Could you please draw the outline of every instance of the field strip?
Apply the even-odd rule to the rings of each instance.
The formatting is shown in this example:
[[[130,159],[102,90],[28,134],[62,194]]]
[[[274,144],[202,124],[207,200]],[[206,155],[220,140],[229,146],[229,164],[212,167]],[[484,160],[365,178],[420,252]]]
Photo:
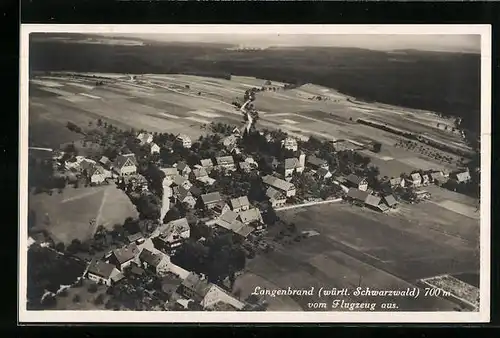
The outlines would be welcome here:
[[[65,84],[78,87],[88,89],[94,89],[94,86],[87,85],[80,83],[70,82],[68,82]]]
[[[93,235],[94,231],[95,233],[96,228],[99,224],[101,217],[102,212],[104,205],[105,204],[108,191],[108,189],[105,189],[104,192],[99,209],[97,214],[96,217],[94,225],[94,229],[92,229],[91,234]]]
[[[277,211],[288,210],[297,208],[306,207],[317,205],[332,203],[334,203],[342,201],[342,198],[336,198],[338,199],[327,200],[325,201],[311,202],[300,204],[288,206],[281,207],[274,209]]]
[[[91,94],[83,93],[79,93],[79,95],[80,95],[91,98],[96,99],[102,99],[101,97],[92,95]]]
[[[191,111],[187,113],[189,113],[198,115],[203,117],[212,118],[221,117],[221,115],[214,113],[213,113],[206,111],[199,110],[195,111]]]
[[[38,80],[31,80],[32,83],[46,87],[63,87],[64,85],[54,81]]]
[[[441,202],[437,202],[430,200],[431,204],[432,203],[448,210],[467,217],[478,220],[480,219],[480,214],[474,210],[477,208],[470,206],[450,200],[445,200]]]
[[[179,119],[181,117],[179,116],[167,113],[161,113],[161,115],[167,117],[175,119]]]
[[[62,200],[61,203],[65,203],[76,200],[89,196],[95,194],[99,192],[99,190],[95,190],[97,191],[92,191],[84,193],[80,195],[75,196]]]
[[[59,89],[48,87],[41,86],[40,89],[45,91],[53,93],[58,95],[65,96],[73,96],[77,94],[73,93]]]
[[[298,122],[293,120],[287,119],[283,119],[283,123],[284,122],[288,124],[298,124]]]
[[[211,122],[212,121],[208,121],[208,120],[195,117],[185,117],[184,119],[200,123],[205,124],[210,124]]]

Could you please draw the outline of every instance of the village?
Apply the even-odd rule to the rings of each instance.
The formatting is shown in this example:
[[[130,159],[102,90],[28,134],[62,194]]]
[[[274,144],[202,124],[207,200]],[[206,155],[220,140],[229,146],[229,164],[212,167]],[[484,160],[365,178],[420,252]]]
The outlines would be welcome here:
[[[78,145],[71,143],[54,152],[50,162],[54,186],[36,187],[42,192],[52,193],[53,188],[61,190],[69,187],[115,185],[127,195],[139,212],[139,219],[127,219],[122,228],[108,231],[94,219],[88,220],[97,230],[87,244],[76,239],[66,247],[60,243],[53,243],[54,250],[85,260],[86,266],[82,278],[108,288],[107,294],[117,296],[106,303],[106,308],[118,308],[127,302],[127,297],[136,299],[130,307],[135,309],[228,311],[237,310],[266,310],[266,301],[253,296],[241,300],[233,291],[234,280],[244,269],[246,260],[273,250],[273,241],[266,235],[271,228],[280,226],[283,230],[274,239],[279,240],[285,235],[296,241],[307,240],[309,232],[299,232],[276,215],[276,211],[327,203],[345,203],[383,213],[396,212],[400,203],[416,203],[433,197],[424,187],[468,184],[471,178],[468,170],[447,173],[440,171],[425,169],[394,177],[379,178],[377,167],[370,164],[370,159],[349,148],[347,141],[333,142],[314,138],[298,139],[278,130],[242,128],[220,123],[205,125],[210,133],[195,140],[184,134],[152,133],[142,130],[121,130],[98,119],[86,125],[84,142]],[[67,128],[82,132],[81,127],[70,124]],[[367,150],[376,152],[377,145],[368,145]],[[43,297],[52,300],[59,295],[53,294]]]

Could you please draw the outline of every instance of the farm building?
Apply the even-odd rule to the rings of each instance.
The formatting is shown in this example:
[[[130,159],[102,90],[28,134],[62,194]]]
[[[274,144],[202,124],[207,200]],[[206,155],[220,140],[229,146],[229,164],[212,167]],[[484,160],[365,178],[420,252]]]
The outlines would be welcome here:
[[[286,197],[290,197],[295,196],[296,192],[296,190],[295,186],[291,183],[285,181],[276,177],[271,175],[267,175],[262,178],[263,183],[268,187],[272,187],[277,190],[283,193]]]
[[[120,271],[129,266],[134,260],[139,253],[139,249],[135,243],[133,243],[118,249],[114,249],[109,259],[110,263],[115,265]]]
[[[286,201],[286,199],[285,195],[281,192],[277,190],[272,187],[269,187],[266,191],[266,195],[269,199],[273,208],[281,207],[285,205]]]
[[[192,170],[186,162],[182,161],[175,164],[175,166],[179,174],[180,175],[186,177],[190,174]]]
[[[156,274],[161,270],[164,265],[168,262],[162,254],[154,253],[151,251],[145,248],[146,249],[143,249],[139,256],[139,259],[143,268],[152,272]]]
[[[296,151],[298,150],[298,145],[297,140],[291,137],[288,137],[281,141],[281,143],[282,147],[289,150]]]
[[[123,176],[134,174],[137,172],[137,162],[134,154],[127,154],[123,155],[120,155],[116,158],[114,163],[113,164],[113,169],[118,175]]]
[[[416,199],[419,200],[429,199],[431,196],[431,195],[428,191],[424,190],[418,190],[414,193],[416,194]]]
[[[428,174],[424,174],[420,176],[422,176],[422,185],[426,186],[430,183],[430,179]]]
[[[393,208],[397,207],[398,202],[392,194],[391,194],[383,197],[383,200],[386,205],[391,208]]]
[[[347,175],[346,182],[349,187],[352,187],[358,189],[362,191],[366,191],[368,188],[368,184],[366,180],[367,179],[365,179],[353,174]]]
[[[362,190],[355,188],[350,188],[346,196],[346,199],[350,200],[356,203],[357,204],[364,204],[365,201],[369,194],[367,191]]]
[[[102,261],[97,260],[93,260],[90,264],[87,270],[87,278],[94,281],[94,282],[103,284],[109,286],[119,281],[124,277],[122,273],[113,265]]]
[[[247,196],[240,196],[242,197],[235,198],[230,200],[230,204],[231,210],[237,213],[241,211],[245,211],[249,209],[250,208],[250,204]]]
[[[332,173],[327,169],[323,168],[319,168],[314,175],[320,179],[327,179],[332,177]]]
[[[393,188],[400,187],[404,187],[405,185],[405,180],[400,177],[395,177],[397,178],[391,178],[389,181],[391,187]]]
[[[208,209],[211,209],[216,206],[216,204],[223,200],[219,192],[211,192],[213,193],[209,193],[201,195],[200,197],[204,207]]]
[[[222,156],[216,158],[216,162],[218,167],[221,168],[228,170],[233,170],[235,169],[235,165],[233,156]]]
[[[182,147],[190,149],[192,144],[190,137],[184,134],[179,134],[176,138],[176,142],[182,146]]]
[[[465,183],[470,181],[471,179],[471,177],[469,171],[467,170],[468,171],[457,172],[450,174],[450,178],[458,183]]]
[[[155,248],[159,250],[162,250],[168,253],[172,253],[187,240],[190,236],[190,228],[186,218],[182,218],[169,222],[160,228],[158,236],[151,238]]]
[[[229,210],[217,218],[215,224],[220,227],[246,238],[254,229],[253,227],[249,226],[238,220],[238,214],[230,210]]]
[[[380,197],[369,194],[365,200],[365,205],[370,208],[374,210],[384,212],[388,210],[388,207],[384,204],[381,203],[381,199]]]
[[[153,143],[153,135],[148,133],[142,133],[138,134],[137,138],[139,141],[141,145],[150,144],[152,141]]]
[[[201,166],[208,172],[209,172],[213,169],[214,165],[212,159],[201,159],[200,162]]]
[[[414,173],[410,175],[410,179],[412,186],[417,187],[421,186],[422,184],[422,178],[420,174],[421,173]]]
[[[309,156],[307,159],[307,165],[316,170],[322,168],[328,170],[329,166],[328,167],[328,163],[326,160],[319,158],[315,156]]]
[[[441,185],[446,183],[448,180],[448,178],[444,176],[443,172],[439,171],[438,172],[434,172],[430,174],[432,182],[433,183],[437,185]]]
[[[144,242],[145,240],[142,233],[139,232],[128,236],[127,235],[127,239],[130,244],[134,243],[136,244],[140,244]]]
[[[220,216],[221,215],[230,210],[231,210],[230,206],[225,201],[221,201],[217,203],[212,209],[216,214]]]
[[[156,143],[151,143],[150,148],[150,153],[152,154],[159,153],[161,149],[160,148]]]

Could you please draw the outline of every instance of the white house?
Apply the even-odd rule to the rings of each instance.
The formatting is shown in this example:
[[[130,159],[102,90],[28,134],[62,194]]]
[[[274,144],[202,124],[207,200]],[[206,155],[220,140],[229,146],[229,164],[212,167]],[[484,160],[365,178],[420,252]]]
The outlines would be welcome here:
[[[103,284],[109,286],[114,282],[118,281],[124,277],[118,269],[114,265],[98,260],[93,260],[90,264],[87,270],[87,278],[97,283]]]
[[[185,148],[191,148],[191,144],[192,145],[190,137],[184,134],[180,134],[176,137],[176,141]]]
[[[155,143],[151,143],[151,145],[150,150],[151,154],[159,153],[160,151],[160,147]]]
[[[282,147],[289,150],[296,151],[298,150],[298,147],[297,140],[291,137],[288,137],[281,141],[281,143]]]
[[[126,154],[124,155],[119,155],[115,160],[113,164],[113,169],[118,175],[122,176],[134,174],[137,172],[137,162],[134,154]]]

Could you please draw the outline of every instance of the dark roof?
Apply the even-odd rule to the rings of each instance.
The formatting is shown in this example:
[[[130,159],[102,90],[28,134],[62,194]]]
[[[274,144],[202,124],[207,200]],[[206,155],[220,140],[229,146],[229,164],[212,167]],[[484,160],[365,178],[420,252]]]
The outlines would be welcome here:
[[[354,184],[358,185],[365,181],[364,179],[358,176],[353,174],[349,174],[347,177],[347,181],[348,181]]]
[[[177,186],[173,188],[173,191],[174,193],[180,201],[182,201],[187,197],[190,195],[190,191],[186,189],[181,186]]]
[[[276,177],[271,175],[267,175],[262,178],[263,183],[283,191],[288,191],[295,188],[295,186],[291,183],[285,181]]]
[[[130,242],[134,242],[138,240],[143,238],[143,237],[142,233],[139,232],[128,236],[127,237]]]
[[[220,201],[222,199],[220,193],[218,192],[214,192],[210,193],[201,195],[201,198],[204,204],[208,204]]]
[[[110,278],[112,273],[115,268],[115,266],[111,264],[101,261],[97,260],[93,260],[95,261],[92,261],[88,268],[87,272],[107,279]]]
[[[202,280],[196,273],[191,272],[183,281],[182,283],[183,287],[187,288],[194,291],[196,295],[197,296],[201,298],[201,299],[205,297],[206,294],[209,290],[210,285],[208,284],[206,280]]]
[[[388,206],[393,206],[393,205],[397,204],[397,202],[393,195],[392,194],[390,195],[384,196],[384,200]]]
[[[190,169],[186,162],[182,161],[180,162],[178,162],[176,168],[181,171],[182,171],[187,168]]]
[[[241,196],[237,198],[235,198],[230,200],[231,207],[232,209],[239,208],[245,206],[249,206],[250,204],[247,196]]]
[[[381,198],[370,194],[369,193],[365,200],[365,203],[368,205],[376,207],[377,206],[380,204]]]
[[[369,194],[368,192],[360,190],[355,188],[350,188],[347,194],[348,197],[364,202]]]
[[[108,157],[104,156],[103,155],[99,161],[100,163],[104,164],[108,164],[110,161]]]
[[[189,191],[190,191],[192,195],[196,196],[200,196],[202,193],[201,189],[200,189],[194,185],[190,187]]]
[[[125,247],[113,250],[113,254],[119,263],[121,264],[131,260],[132,259],[139,253],[139,250],[136,244],[132,243]]]
[[[139,275],[143,275],[145,271],[141,268],[136,265],[132,265],[130,271],[133,274]]]
[[[330,171],[324,168],[319,168],[316,173],[318,173],[316,174],[323,177],[326,176],[329,172]]]
[[[286,199],[284,195],[279,191],[272,187],[268,187],[268,188],[266,191],[266,197],[267,195],[270,199],[279,200]]]
[[[323,166],[327,164],[327,161],[323,159],[319,158],[315,156],[309,156],[307,159],[307,163],[311,164],[315,166]]]
[[[152,252],[147,249],[143,249],[140,255],[139,254],[139,259],[144,262],[151,266],[157,267],[160,263],[162,259],[162,255],[156,254]]]

